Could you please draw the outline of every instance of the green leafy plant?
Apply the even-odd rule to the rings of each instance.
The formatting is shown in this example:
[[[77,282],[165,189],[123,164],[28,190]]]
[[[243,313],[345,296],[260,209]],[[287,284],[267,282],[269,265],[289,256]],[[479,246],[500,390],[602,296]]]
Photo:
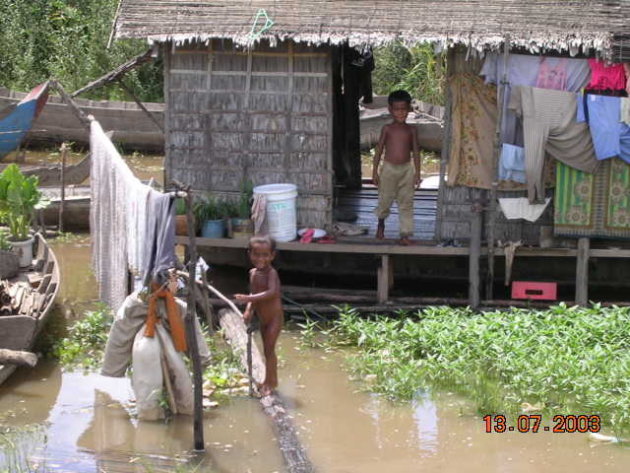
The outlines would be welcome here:
[[[238,212],[236,216],[243,219],[249,219],[251,215],[251,207],[253,196],[253,183],[249,180],[244,180],[241,185],[241,188],[238,201]]]
[[[193,207],[194,213],[198,223],[202,223],[209,220],[217,220],[225,218],[228,214],[228,207],[226,202],[211,195],[206,195],[196,201]]]
[[[339,308],[340,316],[326,333],[330,346],[352,346],[357,348],[349,352],[348,363],[356,378],[372,380],[365,388],[397,400],[411,399],[428,388],[456,391],[474,401],[480,413],[494,412],[517,413],[524,404],[541,406],[544,414],[564,414],[574,412],[587,412],[597,414],[619,434],[630,432],[630,386],[628,382],[630,307],[604,308],[598,305],[588,308],[570,307],[562,303],[547,310],[510,309],[476,313],[466,308],[430,307],[404,317],[373,316],[368,318],[348,306]],[[314,338],[310,332],[314,327],[306,326],[306,340]]]
[[[104,306],[95,310],[86,312],[85,316],[80,320],[76,322],[69,328],[67,337],[60,340],[53,348],[53,353],[65,367],[80,367],[86,370],[95,370],[100,364],[104,351],[112,321],[111,311]]]
[[[0,230],[0,250],[9,251],[12,249],[12,245],[8,239],[8,233],[4,230]]]
[[[10,164],[0,175],[0,217],[8,226],[11,239],[15,241],[22,241],[28,239],[28,234],[34,214],[34,210],[44,208],[48,205],[48,200],[44,198],[41,192],[38,188],[38,178],[34,176],[25,177],[16,164]]]

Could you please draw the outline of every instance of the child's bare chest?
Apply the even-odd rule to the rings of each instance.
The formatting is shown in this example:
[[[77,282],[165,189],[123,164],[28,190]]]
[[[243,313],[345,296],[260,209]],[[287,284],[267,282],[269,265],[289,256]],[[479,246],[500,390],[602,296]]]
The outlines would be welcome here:
[[[251,292],[255,293],[264,291],[268,289],[269,285],[269,272],[254,271],[251,275],[250,280]]]

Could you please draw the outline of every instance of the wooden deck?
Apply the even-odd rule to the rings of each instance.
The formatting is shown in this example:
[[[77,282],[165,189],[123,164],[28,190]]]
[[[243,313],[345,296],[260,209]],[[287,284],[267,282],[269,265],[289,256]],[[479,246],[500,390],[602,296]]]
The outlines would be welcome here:
[[[369,187],[359,190],[340,190],[333,203],[336,212],[347,214],[355,213],[358,219],[353,223],[360,226],[369,228],[368,236],[373,237],[376,229],[377,219],[374,213],[378,203],[378,190],[374,187]],[[437,189],[422,189],[415,192],[414,201],[414,239],[425,240],[434,240],[437,203]],[[392,207],[390,216],[386,219],[385,236],[389,239],[397,239],[399,235],[399,218],[398,207],[395,202]]]
[[[396,204],[386,222],[385,240],[376,240],[374,237],[377,221],[374,211],[378,198],[377,189],[372,187],[356,191],[341,190],[335,198],[334,205],[336,210],[346,214],[357,214],[353,224],[370,229],[368,234],[356,237],[338,237],[336,244],[322,244],[316,243],[304,244],[297,241],[287,242],[278,242],[277,247],[280,251],[332,254],[377,255],[380,259],[377,274],[377,301],[384,304],[389,298],[389,293],[394,283],[394,255],[438,257],[466,257],[469,261],[469,294],[471,306],[478,306],[480,289],[479,259],[488,255],[488,249],[479,242],[473,252],[469,246],[438,246],[434,240],[436,220],[437,190],[423,189],[416,191],[414,201],[414,245],[402,246],[397,243],[399,235],[398,214]],[[592,247],[589,239],[583,238],[578,240],[577,248],[558,248],[518,247],[517,258],[530,257],[574,258],[576,262],[576,302],[585,305],[588,301],[588,264],[590,258],[610,258],[623,259],[630,258],[630,249],[625,245],[621,247],[610,247],[607,242],[597,242]],[[195,238],[195,244],[200,247],[247,249],[248,239],[221,239]],[[189,245],[188,237],[179,236],[176,240],[178,244]],[[504,256],[504,250],[497,248],[495,255],[499,258]]]

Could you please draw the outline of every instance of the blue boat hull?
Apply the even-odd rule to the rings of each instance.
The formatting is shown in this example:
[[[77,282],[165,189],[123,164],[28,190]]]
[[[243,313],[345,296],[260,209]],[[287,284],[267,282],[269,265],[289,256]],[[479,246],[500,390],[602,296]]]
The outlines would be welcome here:
[[[9,153],[17,149],[26,134],[31,128],[33,123],[41,111],[47,100],[49,83],[45,82],[36,87],[21,101],[0,119],[0,160]]]

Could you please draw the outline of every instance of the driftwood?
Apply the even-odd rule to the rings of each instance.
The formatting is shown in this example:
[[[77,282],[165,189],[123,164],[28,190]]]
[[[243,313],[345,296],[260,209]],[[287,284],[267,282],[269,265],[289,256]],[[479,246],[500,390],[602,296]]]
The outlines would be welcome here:
[[[7,349],[0,349],[0,364],[8,364],[20,366],[25,366],[34,367],[37,363],[37,357],[34,353],[23,351],[18,351]]]
[[[287,466],[287,470],[291,473],[312,473],[314,469],[299,439],[294,425],[281,398],[277,394],[261,397],[260,401],[264,411],[272,420],[276,429],[279,445]],[[243,369],[247,370],[247,338],[246,327],[241,317],[234,310],[224,309],[219,312],[219,324],[223,328],[225,337],[239,356]],[[261,383],[264,379],[265,367],[260,352],[254,343],[252,346],[252,371],[254,380]]]

